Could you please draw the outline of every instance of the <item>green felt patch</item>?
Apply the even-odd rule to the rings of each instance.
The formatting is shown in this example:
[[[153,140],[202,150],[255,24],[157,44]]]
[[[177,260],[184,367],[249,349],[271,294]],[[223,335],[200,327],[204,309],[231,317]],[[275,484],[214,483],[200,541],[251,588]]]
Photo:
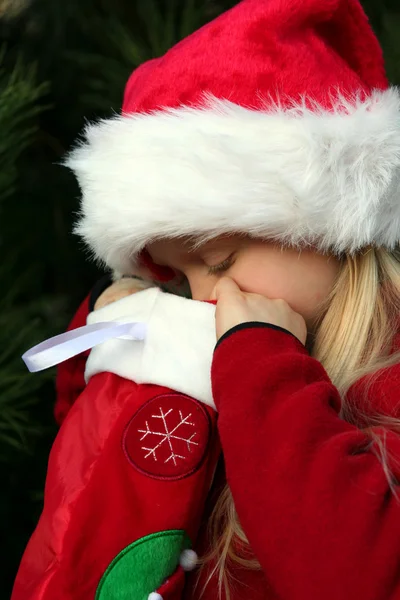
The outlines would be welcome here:
[[[183,550],[191,547],[190,539],[183,530],[172,530],[155,533],[140,539],[123,549],[110,564],[103,576],[97,589],[95,600],[147,600],[150,593],[156,591],[168,577],[174,573],[179,564],[180,555]]]

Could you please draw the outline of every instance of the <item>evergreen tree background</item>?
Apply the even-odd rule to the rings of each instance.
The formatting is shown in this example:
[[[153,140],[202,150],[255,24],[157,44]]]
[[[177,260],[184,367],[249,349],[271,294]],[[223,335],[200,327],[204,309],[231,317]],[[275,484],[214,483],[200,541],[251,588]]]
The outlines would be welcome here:
[[[1,562],[0,583],[0,600],[8,599],[21,555],[41,511],[47,458],[56,430],[52,412],[54,401],[54,370],[32,376],[27,372],[20,358],[22,353],[34,344],[64,329],[77,306],[99,276],[95,266],[89,262],[71,231],[78,205],[79,192],[73,176],[59,164],[82,130],[86,119],[94,120],[120,109],[124,84],[133,68],[146,60],[160,55],[177,41],[235,4],[233,0],[0,0],[0,257],[0,517]],[[400,84],[400,4],[398,0],[362,0],[383,47],[391,83]]]

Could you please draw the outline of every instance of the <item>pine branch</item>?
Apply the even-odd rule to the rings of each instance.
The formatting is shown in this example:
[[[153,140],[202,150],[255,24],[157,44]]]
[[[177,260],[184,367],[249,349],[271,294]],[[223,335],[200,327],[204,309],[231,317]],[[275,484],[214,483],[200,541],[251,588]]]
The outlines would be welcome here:
[[[22,291],[28,287],[29,279],[34,277],[34,272],[30,271],[20,278],[15,280],[15,285],[9,289],[10,275],[13,271],[13,264],[7,263],[0,266],[0,288],[5,292],[0,298],[0,461],[8,460],[8,454],[10,447],[19,451],[29,451],[31,440],[43,433],[43,428],[34,418],[35,409],[41,401],[38,393],[46,381],[50,381],[54,375],[51,371],[33,375],[28,372],[20,357],[30,347],[42,340],[45,335],[53,333],[53,325],[49,324],[46,314],[46,303],[43,298],[38,301],[27,304],[21,302],[19,297]]]
[[[205,0],[171,0],[164,2],[157,0],[136,0],[133,4],[135,16],[128,22],[122,19],[115,9],[115,3],[110,4],[100,15],[89,14],[83,7],[76,16],[78,29],[91,41],[92,51],[66,51],[66,57],[77,66],[85,76],[83,91],[80,96],[80,103],[91,111],[99,110],[109,114],[111,109],[119,111],[123,89],[128,77],[134,68],[146,61],[164,54],[169,48],[222,11],[223,7]]]
[[[9,261],[0,267],[0,288],[2,292],[0,299],[0,460],[7,459],[9,447],[20,450],[28,448],[27,440],[30,435],[39,434],[41,430],[38,425],[34,425],[29,417],[32,405],[36,402],[35,393],[43,383],[43,378],[32,378],[26,371],[20,357],[23,351],[41,335],[41,328],[35,314],[39,314],[38,307],[32,304],[27,307],[18,304],[18,296],[26,284],[23,277],[16,279]],[[15,191],[17,176],[17,161],[25,149],[30,145],[37,129],[36,120],[43,107],[37,103],[48,87],[44,84],[38,85],[35,79],[35,67],[25,66],[20,58],[17,62],[12,72],[8,74],[4,68],[5,48],[0,54],[0,129],[2,133],[0,141],[0,159],[2,166],[0,174],[0,202],[10,197]],[[25,276],[25,280],[31,275],[27,272]]]
[[[17,161],[21,154],[30,144],[37,128],[35,120],[39,113],[46,108],[36,102],[46,93],[48,88],[47,84],[37,84],[35,78],[35,69],[33,65],[25,66],[20,58],[9,75],[3,66],[5,51],[4,47],[0,52],[0,129],[2,133],[0,140],[0,159],[2,166],[0,173],[0,201],[10,196],[15,190],[15,183],[17,175]]]

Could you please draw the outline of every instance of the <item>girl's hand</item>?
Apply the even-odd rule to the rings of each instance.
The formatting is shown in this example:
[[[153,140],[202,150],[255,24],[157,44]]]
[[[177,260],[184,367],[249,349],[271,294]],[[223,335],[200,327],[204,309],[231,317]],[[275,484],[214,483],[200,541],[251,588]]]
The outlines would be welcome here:
[[[305,344],[307,336],[307,327],[304,318],[290,308],[286,301],[279,299],[272,300],[258,294],[243,292],[230,277],[222,277],[215,286],[212,297],[217,300],[216,313],[216,327],[217,339],[233,327],[239,324],[253,321],[269,323],[283,328],[289,331]]]
[[[114,282],[99,296],[94,306],[94,310],[97,310],[124,297],[128,296],[147,288],[154,287],[154,284],[150,281],[137,278],[125,277]]]

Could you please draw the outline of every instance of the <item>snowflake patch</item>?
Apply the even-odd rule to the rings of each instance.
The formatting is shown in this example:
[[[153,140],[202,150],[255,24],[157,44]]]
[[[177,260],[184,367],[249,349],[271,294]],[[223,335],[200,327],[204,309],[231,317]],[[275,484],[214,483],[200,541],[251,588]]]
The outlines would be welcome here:
[[[198,431],[196,431],[190,435],[186,430],[190,427],[195,429],[195,425],[191,420],[191,413],[184,417],[182,411],[178,410],[179,418],[177,424],[174,413],[177,409],[171,408],[165,413],[160,405],[158,414],[151,415],[151,419],[162,419],[162,431],[152,430],[149,425],[149,421],[146,421],[146,430],[140,429],[137,431],[143,435],[140,439],[142,442],[147,436],[154,438],[157,443],[151,448],[143,446],[142,449],[146,452],[145,458],[153,457],[157,462],[157,452],[165,442],[169,446],[170,453],[164,462],[168,463],[171,459],[176,466],[179,459],[186,460],[187,454],[184,455],[176,453],[177,441],[185,442],[187,446],[187,452],[190,453],[192,445],[199,446],[198,442],[194,441]]]
[[[203,406],[195,400],[183,395],[174,393],[161,395],[150,400],[136,413],[128,424],[124,434],[123,445],[126,456],[133,466],[145,474],[156,478],[179,479],[191,474],[200,466],[209,442],[210,430],[209,417]]]

